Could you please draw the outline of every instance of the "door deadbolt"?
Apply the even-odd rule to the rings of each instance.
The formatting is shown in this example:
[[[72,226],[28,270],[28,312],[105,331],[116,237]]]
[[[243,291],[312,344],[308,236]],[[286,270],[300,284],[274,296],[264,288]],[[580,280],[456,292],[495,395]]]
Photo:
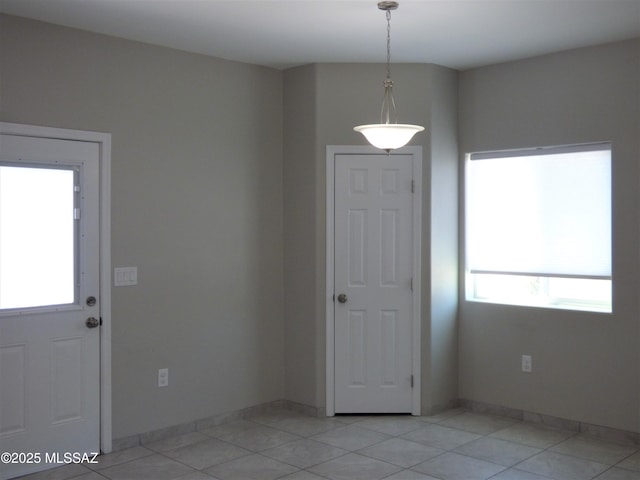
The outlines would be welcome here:
[[[348,299],[347,295],[343,293],[338,295],[337,299],[339,303],[346,303]]]
[[[86,300],[86,305],[90,307],[92,307],[96,305],[97,301],[96,297],[92,296],[88,296]]]

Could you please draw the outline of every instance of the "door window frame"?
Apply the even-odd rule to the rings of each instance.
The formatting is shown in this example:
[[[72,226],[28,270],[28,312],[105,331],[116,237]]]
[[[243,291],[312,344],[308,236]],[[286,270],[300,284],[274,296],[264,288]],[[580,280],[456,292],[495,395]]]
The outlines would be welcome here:
[[[325,312],[326,334],[326,416],[335,416],[335,378],[334,371],[335,365],[334,332],[334,233],[335,158],[339,155],[377,155],[382,154],[380,150],[370,146],[359,146],[327,145],[326,150],[326,279]],[[421,253],[422,213],[422,146],[409,146],[392,151],[391,156],[395,154],[412,156],[414,188],[413,202],[413,273],[412,294],[413,308],[412,331],[412,371],[413,379],[412,402],[412,415],[417,416],[421,415]]]
[[[99,236],[100,246],[100,298],[100,316],[102,323],[100,330],[100,448],[102,453],[112,452],[111,352],[111,240],[111,200],[110,196],[111,188],[111,134],[107,133],[66,129],[4,122],[0,122],[0,134],[31,137],[90,142],[98,144],[99,150],[99,172],[100,194],[99,198],[100,232]]]

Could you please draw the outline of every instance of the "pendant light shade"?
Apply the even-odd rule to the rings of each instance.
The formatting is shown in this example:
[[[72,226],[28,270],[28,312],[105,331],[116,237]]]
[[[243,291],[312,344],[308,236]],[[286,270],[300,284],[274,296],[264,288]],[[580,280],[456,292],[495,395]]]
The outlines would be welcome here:
[[[355,131],[362,133],[370,144],[377,148],[388,151],[402,147],[406,145],[416,133],[423,131],[424,127],[416,125],[406,124],[390,124],[376,124],[362,125],[354,127]]]
[[[378,124],[371,124],[356,126],[354,130],[363,134],[369,143],[375,147],[389,152],[394,149],[400,148],[406,145],[416,133],[423,131],[424,127],[416,125],[397,123],[397,115],[392,91],[393,83],[391,79],[390,68],[390,26],[391,10],[398,9],[398,2],[392,1],[382,1],[378,3],[378,8],[386,12],[387,26],[387,52],[386,77],[383,83],[384,87],[384,94],[381,113],[381,122]],[[391,123],[391,118],[395,120]]]

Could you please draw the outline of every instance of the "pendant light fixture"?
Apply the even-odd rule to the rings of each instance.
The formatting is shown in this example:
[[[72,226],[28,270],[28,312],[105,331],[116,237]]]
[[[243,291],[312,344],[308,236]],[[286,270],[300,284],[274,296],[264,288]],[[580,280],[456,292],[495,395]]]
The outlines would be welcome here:
[[[370,144],[389,153],[393,149],[401,148],[407,144],[415,134],[424,130],[423,126],[397,123],[397,114],[392,91],[393,83],[391,79],[390,66],[391,55],[390,52],[390,27],[391,11],[397,9],[399,4],[395,1],[381,1],[377,4],[379,9],[386,12],[387,26],[387,44],[386,77],[383,83],[384,89],[384,93],[381,114],[381,122],[377,124],[362,125],[354,127],[355,131],[362,133]]]

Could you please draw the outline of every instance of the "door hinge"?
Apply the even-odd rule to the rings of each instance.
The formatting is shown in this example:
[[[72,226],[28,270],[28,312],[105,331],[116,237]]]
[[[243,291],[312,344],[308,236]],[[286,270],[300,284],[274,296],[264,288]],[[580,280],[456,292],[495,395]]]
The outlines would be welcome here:
[[[74,220],[80,220],[81,212],[80,213],[80,208],[74,208],[73,210]]]
[[[335,294],[333,294],[332,299],[332,300],[335,304]]]
[[[411,388],[414,388],[414,375],[411,375],[410,378]]]
[[[410,280],[410,286],[412,293],[414,289],[413,284],[413,276]]]
[[[415,193],[415,180],[412,180],[411,183],[411,193]]]

